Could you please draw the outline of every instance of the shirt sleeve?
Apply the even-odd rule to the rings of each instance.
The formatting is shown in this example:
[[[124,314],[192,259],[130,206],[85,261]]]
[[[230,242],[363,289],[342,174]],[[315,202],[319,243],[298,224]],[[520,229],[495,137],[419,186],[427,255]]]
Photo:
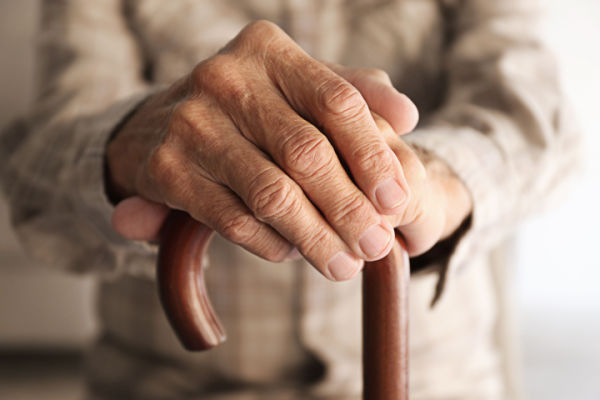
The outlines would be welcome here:
[[[447,279],[474,257],[498,245],[527,215],[543,208],[565,188],[564,182],[574,171],[579,159],[579,133],[559,86],[555,60],[537,37],[536,20],[541,13],[534,0],[466,0],[447,2],[447,24],[449,33],[444,67],[447,80],[447,90],[441,108],[411,134],[406,137],[407,141],[436,155],[449,165],[470,191],[474,206],[472,214],[464,227],[452,239],[444,258],[438,259],[441,275],[435,300],[439,297]]]
[[[140,52],[123,16],[121,3],[117,0],[94,2],[82,0],[43,2],[41,29],[38,38],[39,91],[37,100],[30,115],[16,122],[2,132],[0,167],[3,188],[11,209],[11,219],[27,253],[53,267],[76,271],[95,271],[110,274],[125,271],[147,275],[154,251],[147,246],[120,238],[111,228],[110,219],[113,207],[106,196],[104,186],[104,147],[115,127],[154,89],[146,85],[142,77],[143,64]]]

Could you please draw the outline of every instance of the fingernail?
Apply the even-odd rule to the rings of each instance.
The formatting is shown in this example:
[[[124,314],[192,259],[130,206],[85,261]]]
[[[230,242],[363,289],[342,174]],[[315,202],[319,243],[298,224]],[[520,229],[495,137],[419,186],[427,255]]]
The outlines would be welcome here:
[[[378,257],[388,246],[392,238],[392,234],[380,225],[371,225],[362,235],[359,240],[359,245],[362,251],[370,258]]]
[[[293,261],[298,260],[303,256],[295,246],[285,258],[284,261]]]
[[[340,251],[333,256],[330,260],[328,264],[328,269],[331,276],[337,281],[342,281],[347,280],[353,277],[361,268],[363,263],[362,260],[358,260],[350,255],[348,252]]]
[[[395,179],[391,178],[381,183],[380,183],[375,192],[376,197],[379,204],[383,209],[391,210],[401,205],[406,197],[404,190],[401,187]]]

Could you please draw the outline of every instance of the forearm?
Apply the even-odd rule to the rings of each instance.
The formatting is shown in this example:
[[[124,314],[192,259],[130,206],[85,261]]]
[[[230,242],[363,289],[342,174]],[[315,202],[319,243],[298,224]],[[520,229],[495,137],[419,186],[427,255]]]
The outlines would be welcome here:
[[[488,251],[505,239],[528,216],[540,210],[561,188],[578,163],[579,135],[559,87],[554,60],[539,42],[535,28],[534,17],[539,14],[529,1],[486,2],[468,1],[463,7],[451,10],[448,14],[454,16],[451,24],[456,30],[447,55],[448,92],[440,109],[405,139],[413,146],[424,149],[447,164],[464,184],[471,196],[473,205],[468,227],[461,232],[438,260],[442,263],[444,278],[474,257]]]
[[[104,185],[104,148],[110,134],[129,111],[147,95],[146,88],[139,75],[139,61],[135,43],[125,29],[119,7],[112,1],[91,4],[81,1],[44,3],[41,34],[45,39],[40,45],[40,84],[39,95],[30,114],[2,134],[4,154],[0,158],[4,190],[11,206],[12,220],[29,254],[56,268],[113,272],[120,270],[127,262],[124,251],[127,246],[135,246],[130,256],[134,258],[148,252],[118,237],[110,227],[112,205],[107,198]],[[95,42],[94,46],[88,45],[92,37],[99,37],[110,42]],[[128,263],[135,268],[136,261]]]
[[[28,253],[51,267],[76,271],[94,271],[111,274],[129,268],[137,269],[137,260],[130,263],[117,254],[127,251],[132,259],[145,256],[149,249],[118,237],[111,228],[110,222],[113,206],[106,195],[104,187],[104,146],[114,126],[140,99],[136,97],[117,103],[110,109],[92,116],[83,117],[59,124],[33,129],[27,122],[16,124],[1,134],[6,152],[2,157],[2,185],[10,206],[12,222]]]

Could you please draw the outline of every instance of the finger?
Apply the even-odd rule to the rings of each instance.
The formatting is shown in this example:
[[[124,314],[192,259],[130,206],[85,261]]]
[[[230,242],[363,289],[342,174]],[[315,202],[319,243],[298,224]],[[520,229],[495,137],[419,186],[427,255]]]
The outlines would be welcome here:
[[[445,191],[431,180],[423,164],[413,149],[396,135],[388,122],[374,112],[373,116],[376,123],[381,132],[401,163],[408,183],[411,189],[411,197],[402,214],[388,217],[389,222],[401,232],[407,244],[407,250],[411,256],[419,255],[431,248],[441,236],[445,223],[444,205],[446,204]]]
[[[320,128],[332,142],[335,148],[347,165],[356,183],[381,213],[388,214],[396,214],[402,211],[403,205],[407,202],[409,195],[408,187],[405,181],[401,165],[379,133],[364,99],[355,87],[322,64],[305,55],[289,60],[273,69],[272,74],[286,98],[294,108]],[[297,64],[292,68],[288,65],[293,62]]]
[[[229,151],[220,158],[226,164],[224,180],[242,199],[258,219],[271,226],[297,248],[319,271],[332,280],[346,280],[354,276],[362,267],[362,262],[352,255],[344,242],[304,195],[301,188],[275,165],[253,149]]]
[[[146,188],[145,192],[150,193],[171,208],[187,211],[192,217],[213,229],[229,240],[241,245],[257,255],[271,261],[282,261],[293,250],[293,246],[267,225],[257,220],[237,196],[228,189],[210,180],[197,162],[197,153],[192,155],[192,147],[199,147],[199,143],[191,147],[184,129],[195,130],[190,121],[184,122],[180,120],[184,114],[179,109],[174,111],[171,129],[179,130],[180,134],[174,135],[154,151],[148,162],[148,170],[141,185]],[[190,135],[197,140],[201,139],[201,135]],[[153,186],[153,191],[147,188]]]
[[[262,102],[253,104],[251,109],[238,116],[238,124],[248,137],[254,140],[257,146],[265,150],[274,160],[302,189],[311,202],[319,209],[331,226],[356,255],[366,260],[374,260],[382,258],[391,250],[394,235],[392,226],[385,221],[369,200],[356,186],[348,176],[337,156],[333,147],[321,132],[298,115],[285,101],[280,94],[267,88],[263,90]]]
[[[290,259],[294,254],[294,247],[269,226],[255,218],[252,213],[237,196],[228,189],[197,174],[190,176],[190,187],[195,187],[194,195],[189,196],[182,202],[176,204],[186,211],[195,219],[205,224],[213,229],[226,239],[243,247],[247,250],[269,261],[278,262]]]
[[[188,142],[180,147],[180,151],[186,151],[185,159],[195,160],[193,164],[181,169],[193,172],[194,182],[184,183],[183,187],[194,187],[203,197],[207,195],[204,181],[213,181],[223,184],[236,193],[248,209],[247,213],[264,225],[276,231],[295,247],[324,275],[333,280],[344,280],[353,277],[362,267],[363,263],[351,253],[350,249],[329,225],[295,182],[273,163],[268,157],[242,136],[236,128],[226,116],[211,111],[210,118],[196,107],[194,113],[184,113],[193,117],[186,125],[196,127],[200,132],[196,135],[197,145],[190,146]],[[264,245],[255,235],[237,238],[237,242],[253,243],[258,240]],[[227,199],[219,199],[210,203],[221,207]],[[198,220],[208,211],[199,206]],[[195,206],[193,202],[182,207],[193,211]],[[194,199],[194,196],[183,196],[178,197]],[[220,225],[208,221],[209,226]],[[193,103],[185,107],[194,107]],[[198,198],[194,202],[202,202]]]
[[[404,94],[394,88],[388,75],[384,71],[376,69],[353,69],[353,71],[347,73],[341,72],[340,75],[345,78],[354,86],[359,90],[371,110],[381,115],[384,119],[388,121],[396,133],[401,135],[413,131],[417,124],[419,119],[419,113],[417,108],[411,100]]]
[[[161,227],[170,210],[165,205],[146,200],[138,196],[132,196],[118,203],[113,212],[111,220],[111,224],[116,232],[125,238],[131,240],[139,240],[154,241],[158,239]]]

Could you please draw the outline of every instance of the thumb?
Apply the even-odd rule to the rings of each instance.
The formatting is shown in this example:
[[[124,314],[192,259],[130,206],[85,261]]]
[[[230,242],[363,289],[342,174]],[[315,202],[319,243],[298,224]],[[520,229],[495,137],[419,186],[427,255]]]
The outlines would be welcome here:
[[[144,199],[138,196],[134,196],[126,199],[118,203],[113,212],[111,222],[114,230],[120,235],[127,239],[153,241],[158,239],[159,233],[163,223],[170,211],[168,207],[162,204],[152,202]]]

